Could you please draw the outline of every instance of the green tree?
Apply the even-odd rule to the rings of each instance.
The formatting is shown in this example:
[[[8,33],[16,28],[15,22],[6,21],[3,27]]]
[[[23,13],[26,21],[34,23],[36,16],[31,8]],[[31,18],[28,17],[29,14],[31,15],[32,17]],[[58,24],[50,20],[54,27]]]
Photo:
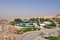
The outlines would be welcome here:
[[[37,19],[36,17],[37,25],[40,26],[40,23],[39,25],[40,21],[38,17]]]
[[[44,19],[44,21],[49,21],[51,19]]]
[[[13,20],[15,21],[13,22],[18,23],[22,22],[22,20],[18,18],[16,19]]]
[[[58,21],[58,24],[60,24],[60,18],[56,20]]]
[[[44,22],[44,18],[40,18],[41,23]]]
[[[10,24],[14,26],[15,24],[15,22],[10,22]]]

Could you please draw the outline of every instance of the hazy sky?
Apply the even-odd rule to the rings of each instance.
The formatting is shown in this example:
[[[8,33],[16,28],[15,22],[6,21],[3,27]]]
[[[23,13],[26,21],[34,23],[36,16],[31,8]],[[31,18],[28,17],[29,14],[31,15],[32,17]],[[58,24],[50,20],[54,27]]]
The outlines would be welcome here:
[[[4,18],[17,17],[37,17],[49,15],[52,15],[60,13],[60,0],[0,0],[0,18]]]

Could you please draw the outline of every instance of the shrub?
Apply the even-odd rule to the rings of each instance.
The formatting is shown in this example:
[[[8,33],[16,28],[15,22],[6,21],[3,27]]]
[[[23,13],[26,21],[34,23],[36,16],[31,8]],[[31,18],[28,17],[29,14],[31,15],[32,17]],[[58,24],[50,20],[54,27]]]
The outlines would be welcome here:
[[[45,39],[52,40],[58,40],[58,38],[57,37],[49,36],[50,37],[45,37]]]

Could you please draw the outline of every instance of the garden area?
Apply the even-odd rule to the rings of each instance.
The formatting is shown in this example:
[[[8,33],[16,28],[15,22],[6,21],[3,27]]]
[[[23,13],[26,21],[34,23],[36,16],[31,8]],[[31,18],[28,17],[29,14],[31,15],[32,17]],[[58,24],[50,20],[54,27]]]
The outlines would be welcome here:
[[[52,40],[60,40],[60,37],[56,37],[50,36],[49,37],[45,37],[45,39]]]
[[[35,31],[40,30],[38,28],[30,27],[26,27],[26,28],[21,29],[23,30],[16,30],[16,32],[17,34],[21,34],[26,32]]]
[[[44,28],[48,28],[49,29],[57,27],[55,26],[44,26]]]

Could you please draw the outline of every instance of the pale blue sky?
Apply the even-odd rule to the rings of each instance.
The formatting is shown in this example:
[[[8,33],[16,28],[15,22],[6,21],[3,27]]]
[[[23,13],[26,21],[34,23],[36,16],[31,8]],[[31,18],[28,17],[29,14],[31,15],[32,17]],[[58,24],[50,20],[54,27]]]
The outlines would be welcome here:
[[[0,0],[0,18],[4,18],[17,17],[25,17],[23,18],[28,17],[37,17],[50,15],[59,14],[60,12],[60,0]]]

